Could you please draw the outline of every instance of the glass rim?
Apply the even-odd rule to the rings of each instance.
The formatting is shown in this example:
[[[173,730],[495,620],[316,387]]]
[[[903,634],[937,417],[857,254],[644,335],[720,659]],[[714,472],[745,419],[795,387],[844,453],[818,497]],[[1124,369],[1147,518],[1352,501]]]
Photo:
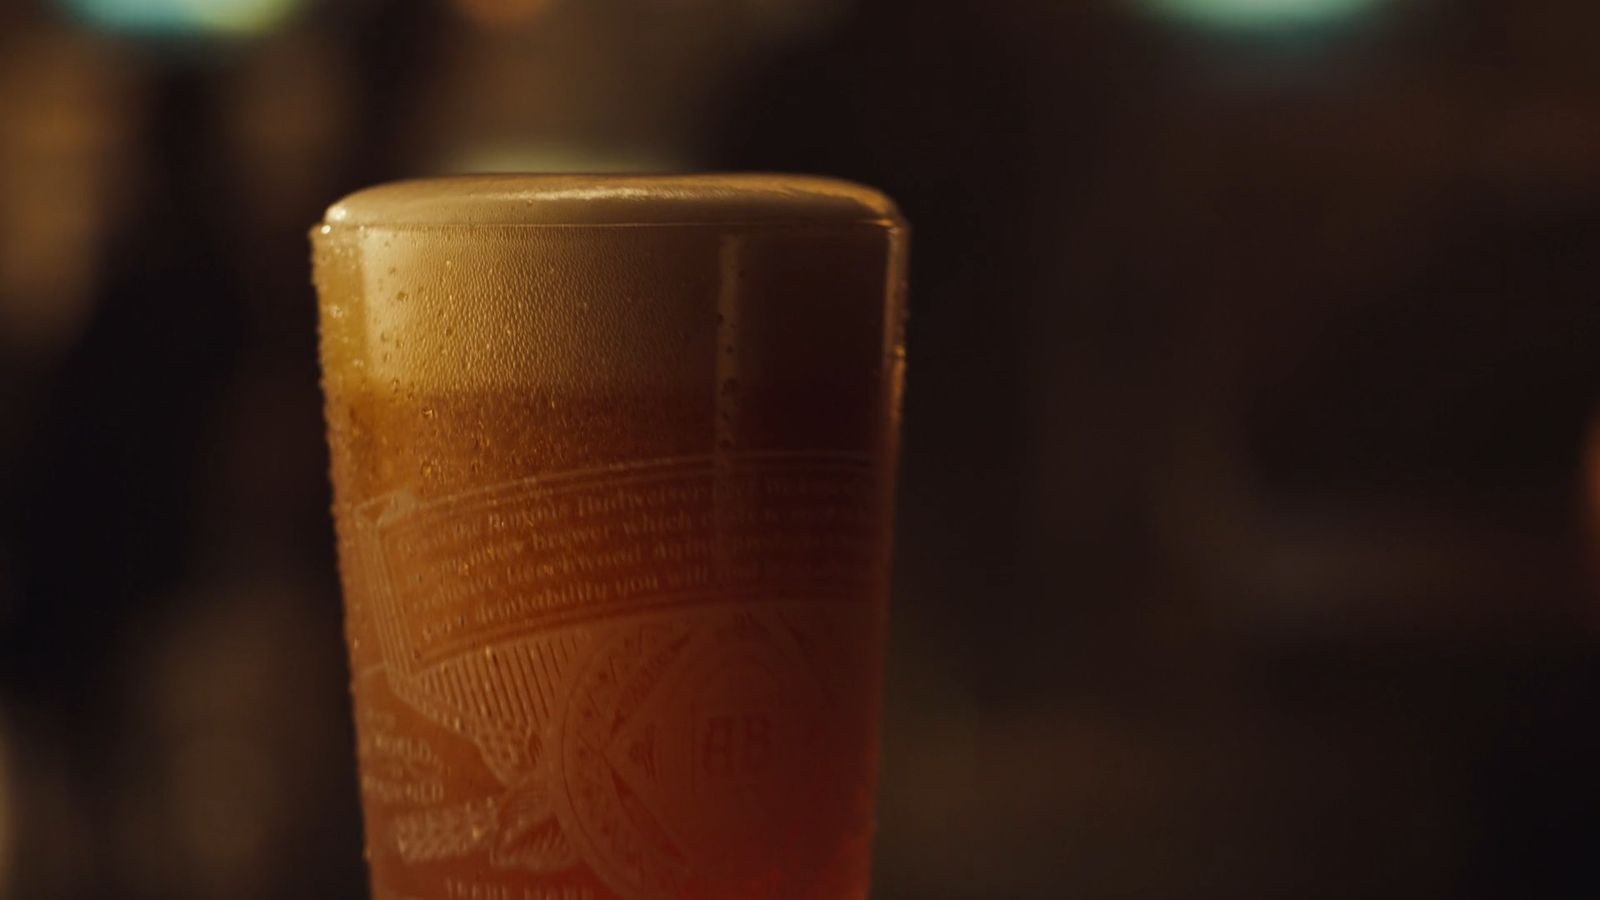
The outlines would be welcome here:
[[[569,175],[535,174],[461,175],[393,182],[355,191],[331,205],[314,230],[353,228],[416,229],[490,227],[693,227],[838,226],[857,223],[892,228],[905,225],[896,204],[882,192],[853,182],[819,176],[761,173]]]

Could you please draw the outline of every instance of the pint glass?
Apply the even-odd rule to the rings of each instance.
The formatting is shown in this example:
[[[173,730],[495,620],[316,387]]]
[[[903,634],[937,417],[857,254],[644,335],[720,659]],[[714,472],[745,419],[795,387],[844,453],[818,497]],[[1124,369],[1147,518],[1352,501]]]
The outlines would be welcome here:
[[[858,185],[817,178],[747,175],[650,177],[500,176],[406,182],[361,191],[333,206],[313,236],[325,397],[369,867],[377,900],[641,900],[865,897],[867,889],[902,354],[905,225],[886,197]]]

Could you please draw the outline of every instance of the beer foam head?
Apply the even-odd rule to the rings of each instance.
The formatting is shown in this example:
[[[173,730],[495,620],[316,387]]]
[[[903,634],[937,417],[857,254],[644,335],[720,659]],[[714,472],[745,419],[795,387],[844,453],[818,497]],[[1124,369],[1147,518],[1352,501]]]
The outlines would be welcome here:
[[[742,223],[747,224],[897,222],[900,216],[891,200],[875,190],[849,182],[810,176],[763,174],[712,174],[704,175],[490,175],[405,181],[368,188],[347,196],[329,208],[323,221],[329,225],[412,227],[504,225],[646,225]]]
[[[726,320],[738,307],[741,285],[759,280],[761,260],[782,258],[782,243],[791,235],[816,271],[840,270],[840,287],[856,292],[863,280],[860,249],[903,225],[891,201],[866,187],[822,178],[769,175],[707,175],[699,176],[481,176],[404,182],[362,190],[334,204],[314,235],[322,296],[326,366],[378,387],[429,392],[483,389],[585,391],[706,389],[707,365],[730,334]],[[844,243],[816,240],[818,235],[845,234]]]

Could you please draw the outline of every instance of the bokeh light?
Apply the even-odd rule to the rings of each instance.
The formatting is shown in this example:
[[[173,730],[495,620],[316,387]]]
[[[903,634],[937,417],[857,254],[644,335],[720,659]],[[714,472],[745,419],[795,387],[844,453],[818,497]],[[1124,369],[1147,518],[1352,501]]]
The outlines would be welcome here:
[[[1231,31],[1259,31],[1318,28],[1352,23],[1383,5],[1383,0],[1140,0],[1141,5],[1163,18],[1203,27]]]
[[[109,43],[64,31],[8,41],[6,54],[0,55],[0,132],[0,233],[7,236],[0,244],[0,351],[40,360],[70,347],[91,318],[101,265],[125,183],[135,118],[139,113],[139,83],[126,58]]]
[[[140,35],[181,37],[206,35],[243,36],[268,32],[287,21],[290,15],[303,4],[303,0],[60,0],[70,12],[88,24],[108,31]]]

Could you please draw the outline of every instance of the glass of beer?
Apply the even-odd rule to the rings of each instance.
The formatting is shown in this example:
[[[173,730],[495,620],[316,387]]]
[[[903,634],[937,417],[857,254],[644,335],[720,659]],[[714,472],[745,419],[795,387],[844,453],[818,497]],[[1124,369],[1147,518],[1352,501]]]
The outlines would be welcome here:
[[[771,175],[489,176],[405,182],[361,191],[332,206],[313,236],[324,383],[368,860],[377,900],[655,900],[864,897],[867,893],[903,345],[906,226],[889,200],[868,188],[828,179]]]

